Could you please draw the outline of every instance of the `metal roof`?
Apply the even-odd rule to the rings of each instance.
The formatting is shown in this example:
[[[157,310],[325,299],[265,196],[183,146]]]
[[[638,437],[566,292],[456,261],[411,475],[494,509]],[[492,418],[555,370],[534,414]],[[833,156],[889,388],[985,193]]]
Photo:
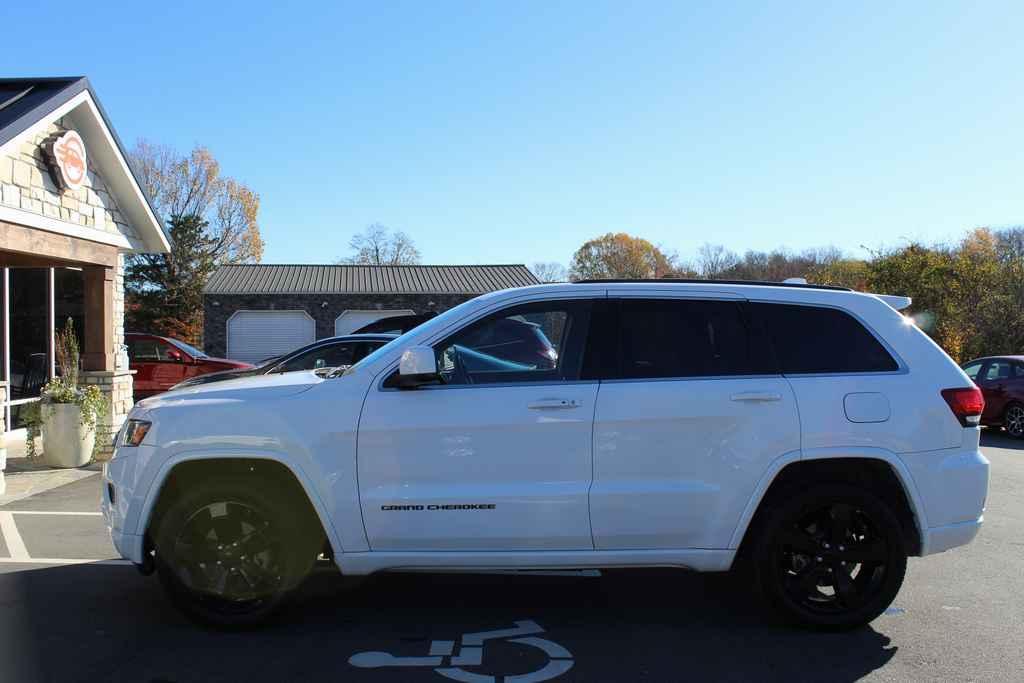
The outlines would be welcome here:
[[[23,78],[0,78],[0,146],[4,145],[83,91],[88,91],[121,156],[128,160],[128,154],[87,78],[80,76],[75,77]],[[153,215],[158,216],[151,199],[129,160],[128,167],[133,179]],[[159,216],[158,226],[169,242],[171,237]]]
[[[447,293],[478,294],[504,289],[539,284],[538,280],[524,264],[488,265],[413,265],[391,266],[337,265],[293,265],[249,264],[221,266],[211,277],[203,291],[207,294],[355,294],[401,294],[408,293],[441,294]]]

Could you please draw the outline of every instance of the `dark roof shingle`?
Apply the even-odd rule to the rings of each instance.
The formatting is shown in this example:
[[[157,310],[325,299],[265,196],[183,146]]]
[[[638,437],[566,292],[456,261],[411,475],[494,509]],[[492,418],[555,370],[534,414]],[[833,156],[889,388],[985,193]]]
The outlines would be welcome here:
[[[444,293],[479,294],[504,289],[539,284],[539,280],[523,264],[493,265],[413,265],[399,266],[246,264],[221,266],[211,277],[204,289],[205,294],[328,294],[359,293],[363,294]]]

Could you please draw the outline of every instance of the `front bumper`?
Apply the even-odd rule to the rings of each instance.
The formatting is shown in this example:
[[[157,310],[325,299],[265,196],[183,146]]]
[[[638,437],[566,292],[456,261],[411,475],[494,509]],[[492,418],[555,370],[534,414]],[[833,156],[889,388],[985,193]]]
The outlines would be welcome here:
[[[101,512],[103,516],[114,547],[121,556],[137,564],[143,564],[143,535],[137,533],[136,526],[142,502],[138,496],[140,489],[138,478],[152,448],[147,446],[133,447],[131,455],[119,454],[116,449],[113,459],[104,464],[102,474],[103,480],[101,504]]]

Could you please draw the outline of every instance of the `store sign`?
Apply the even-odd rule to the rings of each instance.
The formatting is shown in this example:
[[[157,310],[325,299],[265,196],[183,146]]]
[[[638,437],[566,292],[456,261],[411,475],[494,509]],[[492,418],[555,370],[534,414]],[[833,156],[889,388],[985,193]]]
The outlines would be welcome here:
[[[84,183],[87,173],[87,159],[85,145],[77,132],[71,130],[53,139],[47,147],[47,158],[49,162],[51,175],[58,186],[67,189],[79,189]]]

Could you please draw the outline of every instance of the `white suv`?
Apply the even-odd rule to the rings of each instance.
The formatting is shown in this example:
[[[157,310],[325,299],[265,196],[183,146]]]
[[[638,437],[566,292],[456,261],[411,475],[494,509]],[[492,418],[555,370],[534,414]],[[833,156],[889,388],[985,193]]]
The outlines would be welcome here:
[[[673,566],[708,572],[748,565],[766,599],[794,622],[836,628],[865,624],[885,610],[901,587],[908,555],[928,555],[971,542],[982,522],[990,466],[979,450],[978,419],[984,405],[978,389],[948,356],[898,310],[910,300],[811,286],[655,281],[548,285],[490,293],[453,308],[389,343],[344,372],[314,371],[233,380],[170,392],[138,403],[120,432],[114,456],[105,469],[104,511],[117,550],[147,573],[155,568],[176,603],[195,618],[223,625],[250,623],[269,614],[323,554],[350,576],[389,570],[480,570]]]

